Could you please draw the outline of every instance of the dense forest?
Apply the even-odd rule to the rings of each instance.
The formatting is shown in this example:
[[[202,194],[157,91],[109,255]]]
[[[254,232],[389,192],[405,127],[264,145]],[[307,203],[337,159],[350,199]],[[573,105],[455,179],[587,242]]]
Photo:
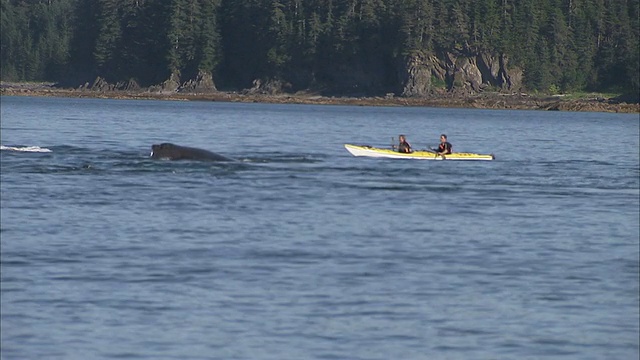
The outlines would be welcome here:
[[[1,34],[1,78],[5,81],[52,81],[71,86],[77,86],[101,77],[110,83],[133,83],[144,87],[166,83],[170,79],[180,83],[203,76],[212,78],[218,89],[246,89],[260,83],[277,82],[285,90],[314,89],[331,93],[400,93],[403,72],[408,58],[432,54],[441,59],[487,55],[509,60],[509,66],[522,70],[522,89],[545,92],[608,91],[637,94],[639,87],[639,0],[0,0]],[[455,78],[445,74],[430,84],[452,90],[456,86]]]

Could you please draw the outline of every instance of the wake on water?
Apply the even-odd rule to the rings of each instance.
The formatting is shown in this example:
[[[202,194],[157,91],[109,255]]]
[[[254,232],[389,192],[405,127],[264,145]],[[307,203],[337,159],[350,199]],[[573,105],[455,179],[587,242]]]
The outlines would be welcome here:
[[[0,145],[0,146],[0,150],[5,151],[9,151],[30,152],[35,152],[44,153],[51,152],[53,151],[47,148],[42,148],[38,146],[15,147]]]

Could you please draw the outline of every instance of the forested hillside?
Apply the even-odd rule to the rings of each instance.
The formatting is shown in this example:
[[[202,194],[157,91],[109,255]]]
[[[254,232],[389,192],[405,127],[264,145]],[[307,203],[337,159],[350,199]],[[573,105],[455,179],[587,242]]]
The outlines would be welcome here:
[[[182,89],[264,89],[268,91],[311,89],[338,94],[369,94],[393,92],[406,95],[427,95],[434,89],[481,91],[485,89],[553,92],[582,90],[623,92],[637,95],[639,86],[639,0],[41,0],[1,0],[1,78],[6,81],[54,81],[71,87],[91,83],[99,76],[119,88],[149,86],[171,91]]]

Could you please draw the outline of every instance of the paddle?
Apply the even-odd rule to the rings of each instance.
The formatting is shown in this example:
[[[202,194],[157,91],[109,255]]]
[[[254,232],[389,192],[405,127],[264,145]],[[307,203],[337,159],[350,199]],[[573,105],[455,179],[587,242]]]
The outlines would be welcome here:
[[[434,157],[441,156],[443,160],[447,158],[442,154],[439,154],[437,150],[430,147],[429,147],[428,151],[433,152],[435,155],[436,156]]]

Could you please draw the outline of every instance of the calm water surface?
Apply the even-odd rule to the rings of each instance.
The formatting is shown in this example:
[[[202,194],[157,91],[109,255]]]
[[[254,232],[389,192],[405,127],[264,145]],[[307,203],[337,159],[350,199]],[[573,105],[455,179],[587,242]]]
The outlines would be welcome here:
[[[1,102],[1,358],[7,359],[638,359],[639,352],[639,136],[639,115],[589,113],[249,104],[2,97]],[[495,162],[435,162],[354,158],[343,149],[344,142],[385,146],[402,132],[417,149],[436,144],[440,133],[447,133],[456,150],[496,154]],[[148,158],[152,143],[169,142],[208,149],[239,160],[233,163],[155,161]],[[44,152],[15,151],[31,145]]]

